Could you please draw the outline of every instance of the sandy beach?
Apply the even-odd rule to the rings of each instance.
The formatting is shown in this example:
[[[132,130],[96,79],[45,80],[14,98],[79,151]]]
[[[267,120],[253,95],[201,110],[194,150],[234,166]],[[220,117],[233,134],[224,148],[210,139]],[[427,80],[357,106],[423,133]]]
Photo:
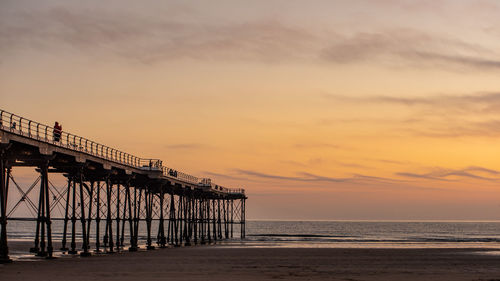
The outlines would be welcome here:
[[[500,280],[500,255],[493,250],[463,249],[357,249],[295,248],[236,248],[221,246],[198,246],[190,247],[161,249],[131,253],[126,252],[109,255],[96,255],[87,258],[73,257],[64,257],[54,260],[20,261],[0,266],[0,280],[51,280],[55,281],[64,280],[455,280]]]

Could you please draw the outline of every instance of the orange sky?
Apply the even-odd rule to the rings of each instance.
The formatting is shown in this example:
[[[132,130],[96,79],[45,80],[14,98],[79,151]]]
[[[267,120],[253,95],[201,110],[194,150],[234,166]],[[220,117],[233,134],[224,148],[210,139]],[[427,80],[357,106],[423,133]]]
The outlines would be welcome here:
[[[500,4],[496,1],[451,0],[447,1],[360,1],[108,1],[104,4],[96,1],[0,1],[0,100],[2,109],[49,124],[56,120],[62,123],[63,129],[143,157],[162,158],[166,165],[199,176],[209,177],[223,185],[246,188],[249,198],[247,215],[249,219],[500,219],[500,142],[500,79]]]

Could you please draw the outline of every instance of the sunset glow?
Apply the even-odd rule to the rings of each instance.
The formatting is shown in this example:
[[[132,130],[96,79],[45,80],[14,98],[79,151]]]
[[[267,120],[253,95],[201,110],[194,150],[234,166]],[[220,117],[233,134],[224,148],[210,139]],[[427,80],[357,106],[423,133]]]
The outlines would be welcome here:
[[[500,44],[500,3],[494,0],[380,1],[118,1],[74,3],[61,1],[1,1],[0,8],[0,99],[2,109],[48,124],[59,121],[65,130],[142,157],[160,158],[168,166],[233,187],[245,187],[248,196],[247,219],[500,219]],[[26,171],[25,180],[29,184],[30,174]]]

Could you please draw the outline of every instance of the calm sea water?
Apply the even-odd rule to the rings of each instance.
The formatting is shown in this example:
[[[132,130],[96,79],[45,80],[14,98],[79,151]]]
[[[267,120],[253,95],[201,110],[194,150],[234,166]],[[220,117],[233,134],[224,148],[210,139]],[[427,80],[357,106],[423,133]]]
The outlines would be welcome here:
[[[355,248],[500,248],[500,222],[437,222],[393,221],[385,222],[363,221],[247,221],[247,238],[239,241],[239,225],[234,225],[234,239],[218,244],[219,246],[234,247],[286,247]],[[10,221],[8,225],[9,240],[13,242],[26,241],[34,241],[35,222]],[[61,241],[63,225],[62,221],[53,221],[53,238],[56,243]],[[140,227],[140,243],[144,244],[146,237],[145,222]],[[156,237],[157,225],[153,222],[153,237]],[[13,249],[15,253],[25,253],[24,249]],[[128,240],[128,225],[125,226],[126,243]],[[95,234],[95,223],[92,223],[92,234]],[[101,224],[101,240],[104,226],[105,225]],[[77,232],[80,232],[80,225],[77,223]],[[116,236],[116,225],[113,230]],[[94,235],[90,240],[94,240]]]
[[[471,247],[478,248],[500,248],[500,222],[462,222],[450,221],[446,222],[412,221],[382,221],[378,222],[372,221],[248,221],[247,226],[247,235],[246,244],[257,246],[290,247],[338,247],[391,248],[435,248],[448,247],[467,248]]]

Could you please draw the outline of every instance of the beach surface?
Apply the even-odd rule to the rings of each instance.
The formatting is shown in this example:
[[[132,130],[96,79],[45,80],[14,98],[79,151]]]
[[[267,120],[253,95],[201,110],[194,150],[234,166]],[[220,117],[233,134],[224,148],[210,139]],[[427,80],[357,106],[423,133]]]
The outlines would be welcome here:
[[[53,260],[17,261],[13,263],[0,266],[0,280],[54,280],[171,280],[388,280],[500,280],[500,254],[494,250],[462,249],[393,249],[285,248],[256,248],[213,246],[188,247],[159,249],[151,251],[127,252],[87,257],[63,257]]]

